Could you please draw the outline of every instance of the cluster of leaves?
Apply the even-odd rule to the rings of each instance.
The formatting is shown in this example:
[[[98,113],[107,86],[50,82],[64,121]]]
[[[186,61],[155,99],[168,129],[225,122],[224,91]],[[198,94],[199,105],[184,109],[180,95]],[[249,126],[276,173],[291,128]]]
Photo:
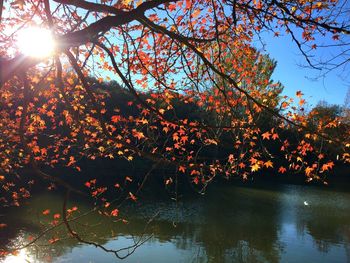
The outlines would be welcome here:
[[[350,131],[348,123],[344,122],[341,115],[330,116],[316,108],[311,113],[304,110],[305,99],[299,91],[297,101],[282,95],[283,86],[270,80],[276,63],[267,56],[259,53],[254,47],[254,38],[265,30],[271,30],[277,35],[283,31],[291,35],[309,64],[314,65],[303,48],[311,45],[314,50],[316,38],[330,36],[336,44],[346,42],[350,24],[341,17],[344,7],[335,1],[259,1],[201,0],[99,1],[95,3],[84,1],[44,0],[30,2],[16,1],[1,8],[0,63],[1,101],[0,116],[0,182],[3,192],[1,202],[7,204],[18,204],[18,198],[30,196],[27,187],[18,189],[18,181],[25,180],[19,172],[20,168],[30,167],[40,177],[52,183],[80,193],[59,176],[52,176],[42,171],[47,167],[70,167],[80,171],[79,160],[122,157],[129,161],[139,157],[151,160],[154,164],[174,167],[177,174],[186,174],[195,185],[202,189],[215,178],[221,176],[225,178],[240,177],[244,179],[264,169],[268,172],[274,169],[281,173],[291,172],[304,173],[309,180],[319,179],[334,166],[334,161],[327,158],[327,144],[337,145],[338,159],[350,163],[349,146]],[[39,59],[22,56],[15,48],[16,32],[31,22],[52,29],[57,43],[55,54],[41,63]],[[102,197],[108,186],[97,187],[90,180],[85,184],[94,198]],[[111,86],[106,90],[101,83],[112,78],[118,80],[127,91]],[[126,101],[113,100],[117,92],[125,94]],[[110,208],[109,216],[118,216],[118,210]],[[164,182],[170,186],[175,179],[170,176]],[[295,33],[302,29],[302,40],[298,40]],[[136,200],[137,196],[129,191],[128,198]],[[105,208],[111,202],[103,198]],[[334,11],[327,15],[329,8]]]
[[[2,71],[2,144],[1,169],[4,174],[9,174],[30,163],[34,167],[62,165],[81,170],[76,161],[81,158],[114,157],[121,156],[131,161],[135,154],[159,163],[176,165],[179,172],[189,174],[193,182],[204,185],[219,174],[229,177],[238,175],[244,178],[261,169],[274,167],[272,156],[263,141],[272,140],[289,162],[286,166],[275,167],[282,173],[289,169],[304,172],[310,178],[318,177],[316,171],[324,172],[334,166],[329,162],[308,164],[309,154],[320,156],[317,144],[331,141],[332,136],[327,129],[338,128],[341,122],[338,117],[330,120],[317,120],[316,127],[308,127],[307,122],[315,113],[307,114],[301,110],[305,101],[298,91],[299,107],[293,106],[292,100],[280,95],[282,88],[281,84],[270,82],[271,75],[276,64],[267,57],[256,51],[252,44],[254,36],[264,29],[279,30],[284,27],[294,38],[290,25],[303,28],[303,37],[306,42],[315,41],[315,31],[332,34],[334,40],[340,33],[347,33],[347,27],[339,22],[325,23],[331,18],[320,15],[329,7],[339,8],[333,1],[315,4],[301,1],[297,3],[232,2],[194,1],[118,1],[117,5],[106,1],[95,5],[84,1],[70,5],[64,1],[56,1],[55,11],[50,12],[50,3],[45,1],[34,4],[15,3],[4,8],[10,13],[2,18],[4,31],[10,27],[18,28],[27,23],[29,15],[41,17],[43,23],[55,30],[59,48],[68,58],[69,63],[62,64],[58,55],[43,68],[28,69],[36,60],[31,58],[21,58],[26,68],[18,66],[11,72]],[[105,105],[109,94],[98,89],[98,85],[87,76],[98,74],[109,77],[108,71],[117,75],[134,99],[128,105],[136,104],[137,114],[126,114],[113,104],[113,114]],[[191,104],[201,112],[199,119],[179,115],[179,104]],[[10,35],[2,35],[2,55],[10,57],[16,31]],[[299,137],[291,142],[279,134],[291,128],[299,131]],[[2,181],[9,192],[16,184],[7,181],[4,175]],[[117,19],[122,15],[127,18],[123,22]],[[211,151],[218,153],[209,159]],[[343,139],[337,141],[346,146]],[[348,161],[346,152],[342,158]],[[80,46],[71,51],[67,48]],[[4,62],[15,61],[17,57]]]

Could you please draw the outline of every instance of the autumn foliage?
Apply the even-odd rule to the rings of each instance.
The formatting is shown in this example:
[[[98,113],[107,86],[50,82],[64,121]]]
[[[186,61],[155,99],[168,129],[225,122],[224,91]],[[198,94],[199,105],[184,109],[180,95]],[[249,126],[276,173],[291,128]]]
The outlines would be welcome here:
[[[17,204],[19,199],[29,197],[31,184],[44,178],[50,187],[57,186],[79,193],[88,193],[94,198],[102,198],[110,187],[116,191],[134,180],[129,177],[113,186],[104,185],[98,177],[77,190],[59,176],[44,172],[59,167],[68,167],[75,171],[85,172],[80,160],[111,159],[123,158],[131,162],[136,158],[148,159],[155,166],[174,166],[174,173],[164,180],[165,185],[172,185],[176,175],[187,176],[196,189],[203,189],[213,179],[239,177],[247,179],[255,174],[276,172],[282,174],[290,173],[305,174],[307,180],[323,179],[337,162],[350,163],[350,134],[349,123],[344,122],[341,115],[328,117],[313,111],[306,111],[302,91],[297,92],[294,99],[282,95],[283,85],[270,79],[276,63],[265,54],[261,54],[254,45],[258,36],[267,30],[275,35],[286,34],[295,42],[310,67],[329,67],[312,59],[312,54],[323,39],[330,40],[336,45],[349,42],[349,21],[333,10],[344,8],[336,1],[267,1],[157,0],[87,1],[43,0],[39,1],[2,1],[0,48],[1,115],[0,126],[0,183],[2,190],[1,202],[6,205]],[[40,59],[22,55],[16,47],[16,33],[29,24],[51,29],[57,44],[53,56]],[[29,168],[38,178],[18,187],[20,181],[28,179],[20,172]],[[118,217],[119,210],[102,199],[107,216]],[[112,80],[118,82],[124,88],[102,88]],[[126,191],[126,198],[136,202],[138,193]],[[125,100],[113,100],[118,92],[125,94]],[[336,149],[336,153],[327,150],[328,145]],[[343,63],[338,56],[336,62],[340,67]],[[55,220],[59,220],[61,215],[55,215]],[[45,209],[44,216],[51,212]]]

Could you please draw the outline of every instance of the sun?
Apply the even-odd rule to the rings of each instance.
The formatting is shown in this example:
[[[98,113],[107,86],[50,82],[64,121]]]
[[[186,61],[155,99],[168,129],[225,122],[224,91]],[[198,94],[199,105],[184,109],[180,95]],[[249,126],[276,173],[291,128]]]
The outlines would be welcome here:
[[[17,40],[17,45],[21,53],[28,56],[39,58],[46,57],[52,54],[55,48],[55,43],[54,39],[50,30],[38,27],[29,27],[24,29],[23,29],[18,33]]]

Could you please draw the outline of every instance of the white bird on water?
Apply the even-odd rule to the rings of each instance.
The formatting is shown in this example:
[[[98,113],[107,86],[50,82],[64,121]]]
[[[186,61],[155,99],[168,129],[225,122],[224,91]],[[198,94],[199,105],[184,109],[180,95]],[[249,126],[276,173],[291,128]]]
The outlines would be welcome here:
[[[304,205],[307,206],[310,204],[306,201],[304,201]]]

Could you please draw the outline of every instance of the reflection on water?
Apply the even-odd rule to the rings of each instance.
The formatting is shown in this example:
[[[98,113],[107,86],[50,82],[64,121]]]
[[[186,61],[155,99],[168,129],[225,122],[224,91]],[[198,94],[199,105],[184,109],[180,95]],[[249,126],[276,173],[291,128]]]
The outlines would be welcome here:
[[[295,262],[350,262],[350,194],[335,192],[300,186],[283,186],[264,188],[251,188],[227,186],[212,188],[204,197],[179,202],[146,200],[135,206],[126,207],[123,212],[129,223],[115,222],[109,219],[103,218],[96,213],[91,214],[72,224],[86,239],[101,243],[107,247],[116,249],[129,246],[139,239],[151,237],[129,257],[122,262]],[[51,231],[38,241],[36,246],[32,246],[20,251],[18,255],[10,256],[3,260],[6,262],[114,262],[117,258],[94,247],[79,243],[74,239],[67,237],[65,227],[59,227]],[[43,194],[32,199],[28,206],[13,210],[4,220],[12,223],[0,235],[0,246],[9,246],[25,240],[39,232],[47,222],[47,218],[40,213],[49,206],[56,207],[56,211],[50,211],[50,215],[61,211],[62,198],[52,194]],[[82,202],[71,202],[79,207],[79,211],[84,211],[90,208]],[[49,245],[49,240],[56,237],[62,237],[64,239]],[[159,215],[148,225],[149,218],[159,211]]]

